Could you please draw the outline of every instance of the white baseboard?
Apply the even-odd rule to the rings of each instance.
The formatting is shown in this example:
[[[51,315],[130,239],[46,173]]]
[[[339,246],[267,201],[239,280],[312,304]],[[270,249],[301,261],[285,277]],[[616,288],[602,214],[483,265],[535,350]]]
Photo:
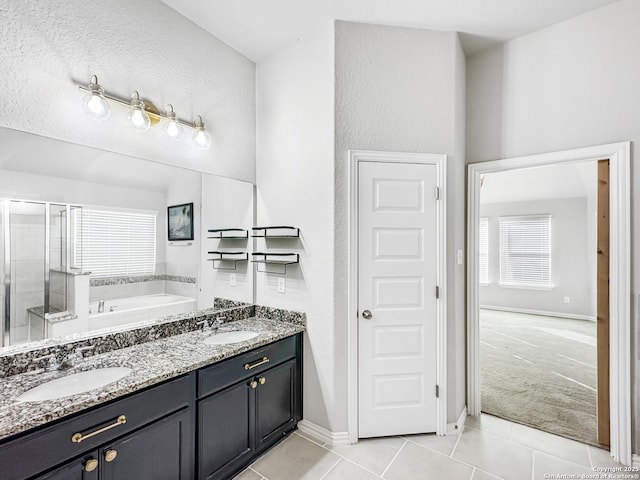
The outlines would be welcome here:
[[[467,409],[465,405],[456,422],[447,424],[446,435],[453,435],[460,434],[464,425],[466,421],[467,415]]]
[[[638,468],[640,468],[640,455],[638,454],[633,454],[632,457],[632,466]]]
[[[298,424],[298,428],[301,432],[314,438],[322,443],[326,443],[332,446],[341,445],[346,445],[350,444],[348,432],[332,432],[310,421],[303,419]]]
[[[480,309],[481,309],[510,312],[555,317],[591,321],[595,322],[596,318],[591,316],[557,312],[552,312],[539,310],[515,308],[509,307],[486,305],[480,305]]]

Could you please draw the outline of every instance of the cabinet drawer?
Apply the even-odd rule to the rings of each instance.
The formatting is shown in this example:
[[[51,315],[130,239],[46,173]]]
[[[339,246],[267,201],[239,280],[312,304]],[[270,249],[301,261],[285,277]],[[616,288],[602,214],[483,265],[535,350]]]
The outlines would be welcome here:
[[[194,375],[187,375],[113,402],[107,405],[97,407],[46,427],[0,446],[0,479],[5,480],[22,480],[84,453],[181,408],[191,405],[194,391]],[[74,434],[80,434],[85,437],[79,442],[71,441]],[[117,423],[120,416],[126,417],[126,423]],[[100,430],[101,434],[89,435]]]
[[[201,369],[198,373],[198,398],[202,398],[229,386],[243,379],[258,374],[280,363],[296,356],[296,336],[292,336],[276,342]]]

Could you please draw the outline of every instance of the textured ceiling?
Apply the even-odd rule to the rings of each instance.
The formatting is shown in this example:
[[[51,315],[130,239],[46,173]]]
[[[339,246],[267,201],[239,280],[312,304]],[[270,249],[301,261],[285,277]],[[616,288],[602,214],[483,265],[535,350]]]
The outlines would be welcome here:
[[[252,60],[257,61],[334,19],[359,22],[462,32],[463,46],[469,55],[489,45],[504,41],[537,30],[615,1],[611,0],[267,0],[162,0],[177,11]]]

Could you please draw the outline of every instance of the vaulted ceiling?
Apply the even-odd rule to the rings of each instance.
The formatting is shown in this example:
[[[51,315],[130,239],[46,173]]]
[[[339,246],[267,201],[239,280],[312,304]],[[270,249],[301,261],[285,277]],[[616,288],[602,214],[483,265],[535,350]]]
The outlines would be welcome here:
[[[616,0],[161,0],[198,25],[254,61],[260,60],[333,19],[369,23],[462,32],[463,45],[468,55],[490,45],[505,41],[545,27],[610,3]]]

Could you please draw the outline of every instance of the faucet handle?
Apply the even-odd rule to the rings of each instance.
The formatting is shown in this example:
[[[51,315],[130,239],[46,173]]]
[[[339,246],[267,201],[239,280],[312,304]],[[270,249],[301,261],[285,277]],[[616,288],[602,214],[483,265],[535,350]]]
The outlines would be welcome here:
[[[32,361],[35,362],[47,361],[48,362],[45,368],[46,371],[50,371],[57,370],[60,365],[55,354],[53,353],[39,357],[33,358]]]
[[[203,332],[207,332],[211,330],[211,325],[207,319],[195,323],[197,324],[195,325],[202,325],[202,330]]]
[[[91,350],[95,347],[93,345],[89,345],[91,346],[77,347],[75,350],[74,355],[76,363],[83,362],[85,358],[83,353]]]

